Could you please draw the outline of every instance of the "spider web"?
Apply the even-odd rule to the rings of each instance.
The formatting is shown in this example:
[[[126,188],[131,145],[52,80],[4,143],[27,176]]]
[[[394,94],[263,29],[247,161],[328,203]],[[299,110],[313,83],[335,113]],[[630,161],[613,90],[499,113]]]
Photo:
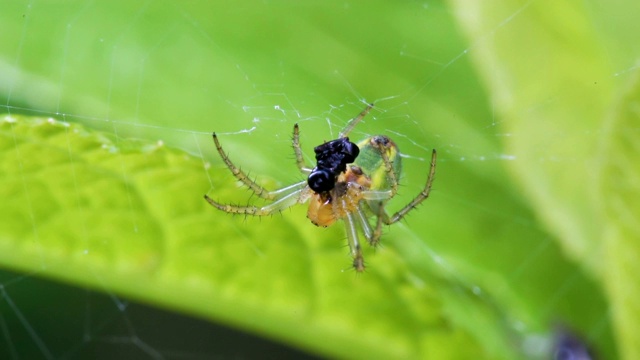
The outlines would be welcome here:
[[[292,125],[299,122],[305,158],[311,164],[313,145],[335,138],[345,123],[371,101],[377,105],[372,112],[351,134],[356,139],[383,132],[397,141],[403,153],[405,170],[398,204],[406,203],[421,189],[429,162],[431,148],[439,149],[439,167],[465,166],[485,180],[507,175],[498,169],[520,159],[494,145],[515,134],[503,132],[500,118],[483,104],[488,96],[469,63],[476,46],[505,32],[535,1],[518,3],[489,30],[470,42],[463,41],[448,5],[438,2],[404,3],[392,18],[379,19],[384,10],[363,11],[354,4],[328,3],[317,6],[279,2],[266,4],[244,3],[232,9],[212,8],[201,14],[198,5],[155,1],[135,2],[107,6],[91,0],[71,2],[54,8],[37,0],[4,3],[3,20],[12,31],[1,35],[4,45],[0,53],[0,98],[6,99],[0,111],[49,116],[113,133],[118,138],[160,139],[169,146],[177,147],[214,162],[216,158],[209,138],[213,129],[224,139],[227,152],[243,155],[241,165],[253,174],[265,174],[284,184],[299,181],[290,148]],[[5,270],[0,275],[0,358],[198,358],[252,356],[266,352],[299,357],[304,354],[226,328],[135,304],[106,289],[99,293],[39,279],[42,273],[20,274]],[[432,196],[478,214],[497,212],[506,227],[532,233],[530,219],[492,208],[489,202],[451,190],[461,178],[444,185],[440,174]],[[481,247],[456,241],[454,233],[451,239],[436,239],[428,254],[455,278],[464,266],[447,256],[457,247],[472,246],[480,257]],[[514,278],[557,247],[550,234],[542,237],[522,264],[513,269]],[[570,273],[546,301],[550,312],[560,298],[584,280],[583,273]],[[608,335],[609,313],[597,313],[601,326],[582,336],[592,339]],[[282,15],[282,24],[254,23],[262,12]],[[291,33],[304,20],[321,30],[308,39],[309,32]],[[273,157],[265,162],[258,144],[272,144]],[[611,76],[627,76],[638,68],[629,65]],[[341,53],[325,53],[321,41],[329,42]],[[450,109],[458,98],[466,98],[467,108]],[[250,340],[255,353],[243,353],[239,351]],[[404,72],[389,73],[387,68],[407,68]],[[34,232],[39,230],[38,218],[32,217]],[[385,30],[406,25],[411,29]],[[474,118],[472,125],[459,120]],[[347,25],[356,17],[358,26]],[[149,22],[159,24],[150,31]],[[411,227],[411,220],[400,226]]]

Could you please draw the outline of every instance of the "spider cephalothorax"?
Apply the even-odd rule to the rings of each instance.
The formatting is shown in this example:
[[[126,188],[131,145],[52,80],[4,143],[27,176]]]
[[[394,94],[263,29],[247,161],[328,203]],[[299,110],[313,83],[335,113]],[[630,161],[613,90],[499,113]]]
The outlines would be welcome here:
[[[226,165],[237,179],[246,185],[258,196],[272,202],[262,207],[250,206],[237,206],[219,203],[204,195],[205,199],[213,206],[220,210],[230,213],[263,216],[279,212],[294,205],[310,201],[307,216],[314,225],[327,227],[339,220],[343,220],[346,226],[347,238],[355,270],[361,272],[365,268],[357,228],[361,229],[369,243],[374,247],[378,244],[382,231],[382,224],[390,225],[398,221],[429,196],[435,172],[437,151],[433,150],[428,178],[424,189],[408,204],[389,217],[385,209],[386,203],[396,195],[401,168],[401,157],[397,146],[388,136],[378,135],[366,139],[357,144],[350,142],[348,135],[358,122],[367,115],[373,105],[369,105],[358,116],[352,119],[341,133],[339,138],[322,144],[314,148],[316,156],[316,166],[312,169],[305,166],[299,142],[299,127],[294,124],[293,145],[297,166],[302,173],[308,176],[307,180],[273,191],[268,191],[253,181],[241,170],[232,163],[224,152],[214,132],[213,137],[217,150]],[[376,217],[375,226],[368,221],[372,217]]]

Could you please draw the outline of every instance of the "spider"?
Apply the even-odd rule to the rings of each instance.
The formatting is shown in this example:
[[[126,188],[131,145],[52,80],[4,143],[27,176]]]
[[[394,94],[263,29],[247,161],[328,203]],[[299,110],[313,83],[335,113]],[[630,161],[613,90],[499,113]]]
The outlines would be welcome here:
[[[272,191],[268,191],[249,178],[242,170],[233,164],[222,148],[214,131],[213,140],[220,157],[235,177],[259,197],[272,202],[262,207],[222,204],[204,195],[205,200],[214,207],[227,213],[260,216],[267,216],[295,205],[310,201],[307,216],[315,226],[327,227],[342,219],[345,223],[348,243],[353,261],[352,266],[358,272],[364,271],[365,266],[357,229],[360,228],[370,245],[374,247],[378,245],[382,231],[382,224],[389,225],[396,223],[428,197],[434,180],[436,161],[436,149],[432,151],[430,168],[425,187],[413,200],[390,217],[385,210],[386,203],[397,194],[399,177],[401,172],[401,157],[397,146],[389,137],[382,135],[372,136],[356,144],[350,141],[348,135],[353,129],[371,110],[374,104],[369,104],[359,115],[349,121],[337,139],[326,142],[314,148],[317,164],[313,169],[305,165],[299,141],[299,124],[294,125],[292,142],[297,167],[303,174],[308,176],[306,180]],[[376,217],[375,224],[369,222],[370,217]]]

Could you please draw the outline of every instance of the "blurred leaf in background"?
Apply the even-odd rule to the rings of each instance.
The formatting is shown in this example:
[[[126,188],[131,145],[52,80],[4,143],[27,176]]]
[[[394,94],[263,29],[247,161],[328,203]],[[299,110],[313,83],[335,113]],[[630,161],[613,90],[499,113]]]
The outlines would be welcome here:
[[[108,2],[74,1],[53,5],[32,1],[3,3],[0,60],[0,98],[6,99],[0,126],[1,172],[0,267],[69,282],[245,329],[316,354],[353,358],[549,358],[557,325],[572,330],[603,358],[637,358],[638,285],[634,270],[638,224],[633,209],[640,185],[631,171],[637,154],[636,67],[639,46],[631,36],[639,5],[631,2],[538,1],[354,3],[292,4],[288,2]],[[431,147],[440,151],[432,197],[404,221],[385,230],[380,250],[367,249],[368,272],[358,277],[348,270],[349,257],[342,227],[316,228],[306,219],[304,206],[266,219],[231,217],[208,206],[201,197],[205,192],[219,201],[235,203],[260,202],[239,187],[216,155],[209,133],[216,131],[231,159],[270,189],[300,181],[291,149],[291,129],[299,122],[305,158],[311,164],[313,146],[336,137],[342,126],[370,101],[377,106],[353,134],[354,138],[380,133],[394,138],[403,153],[404,170],[400,195],[389,204],[394,211],[410,200],[425,184]],[[62,357],[69,349],[54,352],[56,340],[28,313],[21,317],[33,330],[26,335],[44,357]],[[21,314],[9,300],[27,280],[0,280],[7,316]],[[65,305],[43,300],[43,305],[58,313]],[[5,340],[23,334],[5,325]],[[7,355],[16,357],[28,350],[9,346]],[[158,344],[153,350],[163,358],[171,355]],[[79,331],[100,336],[101,326]],[[74,348],[91,346],[79,339]]]

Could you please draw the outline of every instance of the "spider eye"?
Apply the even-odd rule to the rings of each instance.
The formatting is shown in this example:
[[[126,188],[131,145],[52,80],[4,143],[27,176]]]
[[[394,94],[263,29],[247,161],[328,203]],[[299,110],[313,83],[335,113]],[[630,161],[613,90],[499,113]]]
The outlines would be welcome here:
[[[308,185],[314,192],[319,193],[328,191],[334,188],[335,184],[335,181],[333,181],[331,172],[324,170],[315,168],[311,173],[308,178]]]

